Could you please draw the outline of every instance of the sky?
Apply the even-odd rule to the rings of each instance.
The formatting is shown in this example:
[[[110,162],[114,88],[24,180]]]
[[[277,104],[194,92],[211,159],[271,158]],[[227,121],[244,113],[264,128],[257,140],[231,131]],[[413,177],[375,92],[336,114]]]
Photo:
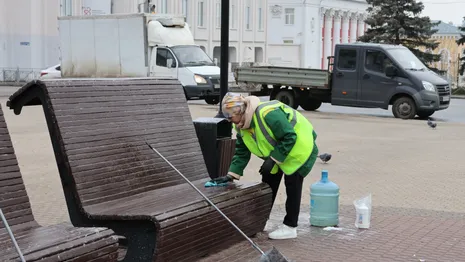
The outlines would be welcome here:
[[[451,22],[456,25],[461,25],[463,21],[463,17],[465,16],[465,0],[423,0],[423,5],[424,3],[425,8],[422,13],[422,15],[429,16],[431,20],[441,20],[446,23]]]

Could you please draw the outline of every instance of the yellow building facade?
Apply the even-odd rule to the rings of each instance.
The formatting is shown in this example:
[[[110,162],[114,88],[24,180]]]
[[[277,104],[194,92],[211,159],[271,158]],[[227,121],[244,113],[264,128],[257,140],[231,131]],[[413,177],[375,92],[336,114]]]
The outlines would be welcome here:
[[[458,46],[456,42],[460,37],[460,33],[459,27],[454,25],[450,23],[446,23],[442,22],[434,28],[438,30],[432,37],[432,39],[440,44],[435,50],[427,50],[435,54],[441,54],[441,61],[432,63],[431,66],[443,71],[447,72],[445,76],[450,83],[452,88],[454,89],[458,87],[465,88],[465,76],[461,76],[458,74],[459,64],[459,58],[465,56],[465,45]],[[465,25],[465,19],[464,21],[464,27]]]

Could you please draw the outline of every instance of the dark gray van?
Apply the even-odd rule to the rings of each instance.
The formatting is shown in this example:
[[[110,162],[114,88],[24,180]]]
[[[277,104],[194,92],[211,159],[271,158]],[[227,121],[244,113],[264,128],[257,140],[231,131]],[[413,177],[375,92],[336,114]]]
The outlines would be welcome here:
[[[377,44],[354,43],[356,44],[338,45],[336,46],[332,77],[332,95],[331,104],[360,107],[368,107],[388,109],[391,104],[394,117],[408,119],[413,118],[417,115],[424,118],[430,116],[436,111],[448,108],[450,101],[450,88],[448,82],[437,74],[429,69],[405,46]]]

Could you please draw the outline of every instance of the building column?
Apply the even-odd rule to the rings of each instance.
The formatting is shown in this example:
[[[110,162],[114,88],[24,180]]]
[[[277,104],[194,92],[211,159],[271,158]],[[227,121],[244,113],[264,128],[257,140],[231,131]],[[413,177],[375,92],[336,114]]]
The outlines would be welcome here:
[[[350,43],[354,43],[356,41],[357,37],[357,13],[351,13],[350,18]]]
[[[366,17],[365,14],[359,14],[358,17],[358,35],[357,33],[358,37],[359,37],[363,35],[365,31],[365,21]]]
[[[327,57],[332,55],[332,27],[333,23],[334,9],[330,9],[326,11],[325,16],[324,40],[324,54],[323,58],[324,68],[325,70],[328,66],[328,62]]]
[[[342,43],[344,44],[349,42],[349,29],[350,13],[346,11],[342,15]]]
[[[322,7],[320,9],[320,21],[319,26],[320,24],[319,31],[320,37],[319,44],[320,48],[319,49],[320,53],[320,57],[321,69],[323,69],[324,65],[323,59],[324,45],[324,30],[325,26],[324,23],[325,13],[327,10],[326,8]]]
[[[341,42],[341,22],[342,12],[340,11],[336,11],[334,14],[334,21],[333,40],[333,46],[332,53],[334,56],[334,48],[336,44],[340,44]]]

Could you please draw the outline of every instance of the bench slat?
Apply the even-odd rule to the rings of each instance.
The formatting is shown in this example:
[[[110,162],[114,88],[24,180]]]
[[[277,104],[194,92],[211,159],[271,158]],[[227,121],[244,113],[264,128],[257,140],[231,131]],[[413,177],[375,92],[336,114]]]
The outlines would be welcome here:
[[[0,187],[14,186],[17,185],[23,184],[22,178],[20,177],[15,177],[11,179],[8,179],[0,180]],[[2,169],[14,169],[12,172],[18,171],[20,169],[17,167],[3,167]],[[8,170],[6,171],[10,172]]]
[[[101,119],[95,118],[85,118],[81,119],[76,117],[64,117],[60,122],[62,127],[60,128],[62,133],[75,132],[82,130],[88,130],[89,126],[94,128],[105,127],[110,123],[102,123]],[[134,123],[134,124],[146,121],[147,122],[152,122],[153,120],[150,116],[138,114],[134,116],[129,115],[123,116],[126,112],[122,112],[117,115],[113,115],[107,114],[103,116],[108,119],[106,120],[111,120],[111,124],[118,125],[122,125]],[[180,114],[176,112],[169,112],[161,115],[158,121],[162,122],[170,120]],[[187,118],[180,118],[185,121]]]
[[[17,193],[22,190],[24,190],[24,185],[22,184],[16,184],[18,185],[6,186],[2,187],[2,193],[6,195],[12,192]],[[0,199],[4,199],[2,198],[0,197]]]
[[[4,136],[0,136],[0,148],[10,149],[14,146],[11,143],[11,142],[8,138]]]
[[[61,101],[64,102],[70,102],[68,103],[59,104],[54,106],[54,110],[57,112],[71,112],[71,110],[78,110],[80,113],[84,108],[90,110],[105,109],[107,110],[103,112],[114,112],[120,110],[123,106],[124,108],[129,107],[135,107],[135,101],[137,101],[137,106],[150,105],[150,106],[161,105],[165,105],[168,103],[176,103],[185,102],[185,99],[179,98],[176,99],[170,98],[170,95],[164,95],[162,96],[136,96],[138,97],[131,96],[129,100],[128,97],[122,98],[118,96],[120,100],[112,102],[108,102],[108,98],[109,97],[105,97],[93,99],[88,99],[87,101],[83,101],[79,103],[76,103],[76,99],[71,99],[68,101]],[[104,103],[105,107],[102,107],[102,103]],[[86,105],[83,109],[82,105]],[[97,100],[102,100],[100,102]],[[107,101],[104,101],[105,98]]]
[[[14,171],[5,172],[2,174],[3,180],[8,180],[16,178],[20,178],[21,176],[21,174],[19,172],[19,167],[18,170]]]
[[[142,142],[144,137],[150,138],[151,137],[157,137],[156,139],[151,139],[152,141],[157,142],[158,135],[162,137],[168,136],[172,136],[172,131],[175,127],[181,129],[187,127],[190,123],[182,121],[184,122],[168,123],[157,125],[154,123],[146,125],[147,130],[134,130],[134,127],[124,127],[113,126],[109,125],[106,129],[98,129],[94,130],[90,128],[85,131],[73,132],[63,134],[63,138],[67,140],[67,144],[82,143],[105,140],[108,139],[123,139],[127,138],[129,141],[127,142],[135,143],[133,139],[129,139],[138,136],[142,136]]]

